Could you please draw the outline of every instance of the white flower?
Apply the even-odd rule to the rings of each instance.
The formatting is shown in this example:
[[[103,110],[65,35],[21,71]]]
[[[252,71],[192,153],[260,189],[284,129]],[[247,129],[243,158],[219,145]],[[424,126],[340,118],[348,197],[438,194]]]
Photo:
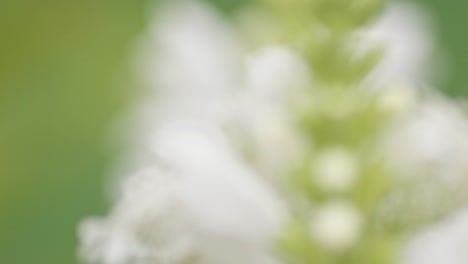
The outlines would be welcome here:
[[[426,81],[433,81],[430,78],[435,76],[428,66],[434,50],[432,46],[433,41],[431,32],[432,28],[429,22],[428,16],[421,7],[413,4],[404,3],[391,3],[384,11],[383,15],[378,19],[376,23],[360,32],[362,39],[361,45],[366,49],[370,47],[383,47],[384,51],[383,58],[377,66],[366,79],[371,85],[381,87],[390,83],[418,83]]]
[[[463,264],[468,263],[468,257],[466,249],[468,245],[468,212],[466,208],[465,209],[453,215],[442,222],[423,231],[411,240],[404,252],[401,264],[438,264],[442,263],[459,264]]]
[[[157,168],[147,168],[128,178],[120,197],[109,216],[101,219],[93,218],[87,220],[82,223],[79,230],[79,235],[81,239],[81,254],[84,259],[92,263],[115,264],[135,263],[144,264],[154,260],[163,263],[177,263],[195,254],[196,246],[193,233],[187,231],[189,224],[184,213],[180,211],[180,206],[177,202],[178,181],[171,175],[173,179]]]
[[[239,38],[225,20],[211,8],[200,1],[175,1],[159,8],[156,17],[152,30],[147,38],[143,52],[144,60],[144,79],[151,85],[161,88],[161,94],[176,99],[180,96],[192,99],[205,99],[230,92],[242,85],[239,81],[242,76],[242,62],[244,58],[244,50]]]
[[[413,110],[408,113],[406,118],[397,123],[389,132],[386,143],[387,157],[391,163],[405,175],[433,175],[441,178],[458,180],[463,179],[468,168],[468,120],[466,115],[463,110],[456,105],[441,97],[432,95],[415,106]]]
[[[275,261],[270,248],[270,243],[283,221],[284,208],[274,192],[238,159],[221,134],[185,124],[172,124],[164,128],[155,136],[154,153],[157,163],[137,174],[130,176],[123,185],[123,191],[110,215],[104,219],[85,223],[81,230],[83,253],[91,261],[97,261],[107,264],[125,264],[131,261],[138,264],[161,263],[182,263],[182,261],[195,260],[199,263],[215,264],[220,263],[262,263],[269,264]]]
[[[357,180],[359,171],[359,163],[356,156],[357,154],[343,147],[335,146],[337,147],[330,147],[320,152],[314,160],[310,174],[311,180],[319,187],[326,191],[336,191],[340,192],[349,190]]]
[[[255,164],[264,175],[275,178],[285,176],[290,168],[300,159],[305,147],[288,112],[289,110],[290,97],[301,92],[310,82],[306,64],[302,59],[290,49],[284,46],[275,45],[261,49],[248,55],[246,62],[247,75],[246,90],[242,95],[243,103],[239,108],[238,116],[242,124],[239,129],[243,130],[246,135],[251,141]]]
[[[134,137],[137,154],[139,173],[127,175],[122,183],[120,194],[110,214],[102,219],[85,221],[80,229],[83,257],[91,262],[101,262],[105,264],[148,264],[152,263],[173,264],[192,262],[199,264],[236,264],[240,263],[271,264],[276,262],[270,247],[273,238],[280,229],[286,211],[282,201],[270,185],[241,159],[230,135],[235,128],[253,133],[250,125],[254,111],[253,102],[259,100],[243,68],[247,68],[243,56],[242,48],[233,32],[215,12],[196,1],[178,1],[162,9],[153,32],[147,41],[145,73],[145,79],[154,91],[150,90],[136,113]]]
[[[402,181],[410,183],[411,190],[394,191],[387,199],[384,205],[386,211],[385,218],[391,221],[397,221],[403,224],[410,220],[425,221],[438,217],[449,209],[454,210],[467,201],[466,189],[468,182],[466,175],[468,168],[468,120],[464,111],[455,104],[442,97],[438,97],[434,94],[430,94],[414,106],[408,113],[398,120],[388,130],[383,143],[384,156],[387,162],[395,171]],[[411,218],[407,213],[411,211]]]
[[[310,234],[313,239],[323,247],[328,250],[335,251],[340,251],[348,249],[354,245],[359,240],[363,225],[363,221],[362,217],[356,208],[351,204],[346,201],[332,201],[320,206],[314,214],[310,224]]]
[[[188,122],[199,122],[223,128],[239,145],[249,144],[256,153],[255,165],[268,176],[282,175],[287,171],[290,161],[296,160],[302,147],[293,128],[288,112],[288,97],[309,84],[309,78],[306,65],[299,56],[286,47],[276,45],[248,53],[244,49],[233,30],[212,10],[196,1],[180,1],[160,12],[155,26],[143,52],[145,79],[157,92],[152,96],[146,96],[135,115],[137,122],[133,145],[145,149],[154,131],[158,130],[160,125],[173,120]]]
[[[244,59],[245,55],[244,49],[233,29],[213,9],[199,1],[170,1],[167,3],[159,5],[154,20],[142,41],[142,47],[138,52],[137,69],[148,89],[142,95],[141,101],[136,103],[136,108],[129,118],[132,122],[127,122],[123,127],[131,127],[132,145],[139,149],[144,149],[150,140],[154,131],[158,130],[160,125],[175,120],[179,120],[208,122],[224,126],[227,121],[232,119],[240,104],[239,93],[245,85]]]
[[[309,86],[310,83],[307,64],[301,57],[286,46],[272,45],[261,49],[249,55],[247,61],[247,83],[250,91],[258,100],[267,100],[274,103],[278,103],[284,106],[290,96],[299,90]]]
[[[128,235],[125,231],[122,232],[112,226],[112,224],[97,218],[89,218],[81,223],[78,232],[81,242],[80,257],[87,260],[92,263],[102,262],[111,264],[126,263],[133,257],[131,252],[137,252],[139,247],[137,242],[130,237]]]

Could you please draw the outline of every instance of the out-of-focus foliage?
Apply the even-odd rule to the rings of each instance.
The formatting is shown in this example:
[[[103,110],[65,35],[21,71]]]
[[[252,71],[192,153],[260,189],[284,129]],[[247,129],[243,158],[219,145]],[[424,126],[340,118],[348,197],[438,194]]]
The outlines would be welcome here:
[[[251,1],[247,0],[207,0],[207,2],[208,2],[219,8],[219,9],[227,14],[230,14]]]
[[[47,264],[75,263],[75,231],[78,220],[92,210],[99,211],[104,207],[102,182],[112,154],[105,146],[110,121],[130,98],[132,87],[128,61],[133,44],[146,16],[145,1],[52,1],[13,1],[8,0],[0,2],[0,235],[0,263],[20,264],[24,263]]]
[[[447,56],[448,64],[448,73],[442,85],[443,90],[450,95],[464,97],[468,96],[468,76],[466,73],[468,70],[468,53],[466,48],[468,45],[468,36],[466,26],[467,19],[465,10],[468,8],[468,2],[456,0],[452,1],[438,0],[415,0],[413,1],[419,3],[428,9],[434,17],[437,27],[436,26],[438,41]]]

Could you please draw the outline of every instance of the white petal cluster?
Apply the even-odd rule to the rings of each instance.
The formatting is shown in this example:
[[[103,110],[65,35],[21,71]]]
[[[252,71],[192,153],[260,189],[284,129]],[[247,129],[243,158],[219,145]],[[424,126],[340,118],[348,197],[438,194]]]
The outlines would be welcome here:
[[[410,180],[417,179],[419,184],[409,192],[396,192],[391,195],[388,206],[394,209],[400,207],[413,208],[410,212],[426,219],[438,214],[440,210],[466,199],[465,188],[467,183],[468,159],[468,117],[465,110],[452,101],[431,91],[417,91],[403,84],[415,85],[425,81],[434,81],[431,70],[427,65],[431,65],[428,59],[433,51],[432,42],[429,33],[430,25],[425,14],[413,6],[397,5],[389,10],[371,31],[371,38],[389,41],[382,64],[369,76],[369,81],[387,86],[393,83],[387,90],[383,91],[379,102],[383,110],[392,113],[401,114],[396,122],[390,128],[384,140],[384,150],[386,159],[399,174]],[[466,229],[467,214],[461,213],[418,236],[407,250],[403,263],[466,263],[468,258],[465,253],[467,236]],[[389,214],[384,217],[392,218],[396,212],[389,208]],[[443,65],[439,65],[438,72],[444,72]],[[404,215],[402,221],[412,217],[411,215]],[[381,35],[391,33],[386,37]]]
[[[443,76],[438,76],[435,73],[443,72],[442,65],[438,64],[440,68],[434,69],[430,67],[435,50],[433,46],[432,27],[428,14],[419,6],[412,4],[399,2],[395,2],[390,4],[386,7],[382,16],[372,25],[359,33],[364,49],[371,47],[380,47],[384,49],[384,53],[381,61],[368,77],[367,81],[376,87],[380,87],[395,83],[405,83],[418,84],[422,82],[434,81]]]
[[[139,264],[160,263],[185,263],[190,260],[196,263],[275,263],[270,250],[270,244],[285,215],[282,202],[266,184],[238,158],[219,132],[182,124],[171,124],[156,133],[153,152],[155,161],[154,165],[130,176],[124,184],[121,195],[110,215],[105,218],[85,221],[82,226],[80,232],[84,244],[83,255],[91,261],[108,264],[133,263]]]
[[[466,249],[468,245],[468,210],[465,208],[450,217],[441,223],[434,226],[429,229],[424,231],[415,238],[411,240],[407,248],[402,257],[401,264],[437,264],[441,263],[460,264],[468,263],[468,257]]]
[[[143,148],[161,123],[174,120],[184,120],[211,123],[224,129],[234,137],[239,146],[246,144],[255,151],[254,160],[258,167],[268,175],[276,176],[284,172],[289,162],[294,160],[302,148],[287,109],[289,97],[297,93],[310,82],[306,65],[301,58],[285,46],[275,45],[250,52],[241,44],[234,30],[212,10],[196,1],[175,1],[177,4],[171,5],[157,17],[154,29],[149,36],[143,52],[145,78],[151,88],[149,94],[145,96],[135,118],[141,120],[133,132],[136,144]]]
[[[299,137],[292,120],[288,113],[288,101],[294,94],[300,94],[302,89],[310,83],[306,65],[296,54],[286,47],[282,46],[271,46],[259,50],[249,55],[246,61],[246,75],[247,93],[243,94],[243,104],[239,106],[237,116],[241,122],[240,129],[245,131],[252,141],[251,147],[254,151],[254,161],[261,172],[268,176],[275,178],[279,176],[283,176],[292,165],[299,160],[305,146]]]
[[[438,97],[432,94],[414,105],[411,110],[402,118],[398,119],[394,125],[389,129],[384,142],[384,153],[388,162],[398,173],[402,181],[407,182],[412,186],[411,190],[403,190],[392,192],[384,206],[387,212],[385,217],[391,219],[395,217],[400,218],[396,221],[404,223],[410,219],[429,219],[442,214],[447,210],[459,208],[468,198],[466,193],[468,164],[468,118],[465,111],[455,104],[442,97]],[[395,214],[399,210],[404,214]],[[409,211],[413,215],[408,215]]]
[[[83,222],[79,231],[82,258],[92,263],[115,264],[185,263],[214,264],[275,264],[276,260],[271,249],[273,239],[281,229],[286,212],[283,202],[264,175],[260,175],[241,157],[236,136],[241,135],[251,139],[258,153],[256,161],[260,168],[268,168],[272,174],[278,172],[269,167],[283,168],[286,159],[303,146],[295,144],[295,136],[283,111],[286,103],[282,94],[293,82],[302,81],[296,77],[301,66],[300,60],[286,48],[276,46],[248,55],[237,41],[237,37],[215,12],[196,1],[177,1],[161,11],[154,28],[147,37],[145,77],[151,89],[136,112],[136,129],[132,131],[135,147],[141,151],[137,158],[137,173],[126,176],[123,181],[114,207],[108,216],[101,218],[92,218]]]
[[[441,178],[457,180],[464,178],[468,167],[468,119],[463,109],[441,97],[432,96],[423,100],[414,107],[403,120],[399,121],[392,130],[390,130],[386,147],[388,152],[388,159],[406,175],[434,175]]]

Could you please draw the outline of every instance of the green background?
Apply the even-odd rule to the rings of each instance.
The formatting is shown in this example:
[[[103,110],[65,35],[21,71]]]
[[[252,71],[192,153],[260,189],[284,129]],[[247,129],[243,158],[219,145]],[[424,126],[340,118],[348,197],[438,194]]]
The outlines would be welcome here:
[[[75,264],[76,239],[75,230],[79,219],[86,215],[104,213],[106,206],[104,195],[104,176],[117,152],[107,145],[106,137],[110,123],[128,104],[138,89],[130,73],[129,61],[138,37],[144,28],[149,1],[141,0],[91,0],[69,1],[0,0],[0,264]],[[433,13],[437,20],[439,41],[451,58],[451,72],[442,89],[453,96],[468,96],[468,90],[464,88],[468,81],[468,50],[467,17],[468,2],[459,0],[421,0]],[[217,4],[226,11],[238,5],[239,1],[231,0],[215,0]]]

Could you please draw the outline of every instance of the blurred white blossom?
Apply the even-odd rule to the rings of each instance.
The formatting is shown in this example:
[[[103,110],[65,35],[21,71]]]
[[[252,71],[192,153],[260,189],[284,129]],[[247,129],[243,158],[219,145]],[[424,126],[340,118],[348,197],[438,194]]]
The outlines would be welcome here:
[[[438,264],[442,263],[459,264],[463,264],[468,262],[468,254],[466,250],[468,246],[468,212],[466,208],[456,213],[444,221],[424,231],[410,242],[407,249],[403,254],[401,264]]]
[[[384,142],[384,149],[386,159],[402,178],[403,183],[407,181],[409,188],[391,193],[385,205],[389,211],[386,216],[389,220],[397,216],[400,211],[398,222],[410,222],[414,219],[430,219],[462,207],[468,199],[468,195],[465,190],[468,183],[467,173],[468,169],[468,118],[464,109],[445,98],[432,93],[422,99],[409,111],[402,117],[396,120],[395,124],[388,129]],[[465,236],[463,232],[456,236]],[[468,217],[464,220],[468,222]]]
[[[428,176],[431,174],[447,180],[460,180],[465,177],[468,166],[468,119],[463,109],[444,98],[433,94],[428,97],[423,99],[413,107],[404,118],[398,121],[394,128],[389,131],[389,135],[386,142],[386,146],[388,153],[388,159],[392,162],[395,167],[399,168],[402,174],[414,176],[422,174]]]
[[[364,50],[373,47],[380,47],[384,48],[383,58],[367,78],[367,80],[372,86],[379,87],[394,83],[409,83],[413,85],[435,80],[430,79],[435,76],[433,70],[442,71],[440,68],[436,69],[430,68],[435,53],[433,33],[433,29],[428,14],[421,6],[409,3],[393,2],[386,6],[383,14],[379,17],[375,23],[364,29],[359,33]]]
[[[212,10],[196,1],[178,1],[178,4],[172,5],[158,18],[143,51],[145,79],[150,87],[149,94],[145,96],[136,113],[137,127],[133,137],[140,149],[144,147],[160,124],[175,120],[207,123],[221,128],[237,141],[237,145],[252,144],[253,155],[257,167],[271,176],[276,176],[285,172],[288,163],[296,159],[302,147],[288,113],[288,98],[310,83],[306,63],[288,47],[276,45],[253,52],[246,52],[234,30]]]
[[[296,146],[289,146],[294,138],[283,121],[271,113],[268,125],[264,122],[260,130],[258,121],[265,121],[265,114],[282,111],[285,103],[281,94],[289,83],[298,79],[289,76],[296,73],[287,63],[296,62],[286,49],[276,48],[251,57],[244,53],[233,32],[216,13],[209,8],[195,1],[186,1],[171,5],[161,13],[149,38],[145,51],[149,58],[146,79],[155,92],[151,91],[136,114],[139,119],[133,132],[137,147],[144,153],[143,166],[147,168],[139,173],[127,176],[122,185],[122,190],[110,215],[101,219],[92,219],[85,221],[80,229],[80,236],[83,244],[81,252],[85,259],[106,264],[147,263],[235,263],[276,263],[269,247],[285,216],[286,210],[272,186],[242,159],[229,135],[241,132],[251,136],[264,156],[269,153],[278,164],[284,160],[274,152],[289,155]],[[270,87],[272,74],[277,77],[276,87]],[[281,67],[265,68],[270,63]],[[280,152],[286,148],[290,148],[290,152]]]
[[[171,124],[161,129],[155,137],[153,154],[154,164],[138,173],[127,178],[120,197],[110,215],[103,219],[85,221],[81,229],[81,234],[84,245],[84,254],[92,261],[100,261],[106,264],[135,263],[184,263],[189,260],[195,263],[274,263],[270,248],[271,241],[282,222],[285,212],[281,201],[267,185],[238,159],[230,146],[219,133],[184,124]]]

